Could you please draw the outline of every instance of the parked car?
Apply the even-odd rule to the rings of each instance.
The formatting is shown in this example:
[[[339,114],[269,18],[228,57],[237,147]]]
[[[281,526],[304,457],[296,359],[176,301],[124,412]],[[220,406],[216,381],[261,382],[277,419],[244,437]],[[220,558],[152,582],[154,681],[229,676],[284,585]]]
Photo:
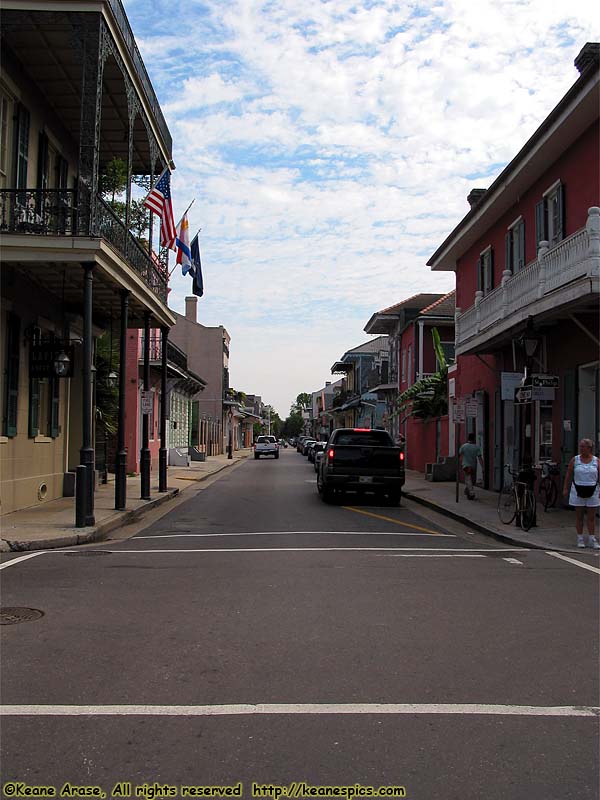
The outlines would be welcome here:
[[[276,437],[269,435],[260,435],[257,439],[254,445],[254,458],[258,459],[262,456],[267,455],[272,456],[277,459],[279,458],[279,446]]]
[[[302,455],[307,456],[308,452],[308,448],[309,448],[311,444],[315,443],[316,440],[312,439],[313,438],[309,438],[304,441],[302,449]]]
[[[319,471],[318,470],[318,465],[321,460],[327,444],[326,442],[316,442],[311,451],[310,459],[314,465],[315,472]]]
[[[331,502],[335,493],[343,494],[348,491],[360,493],[373,493],[386,498],[391,505],[398,505],[401,498],[401,490],[405,480],[404,447],[396,447],[389,433],[383,430],[356,428],[341,428],[333,431],[327,443],[317,476],[317,489],[324,502]]]
[[[302,446],[304,441],[307,437],[303,436],[299,436],[297,439],[296,444],[296,448],[298,453],[302,453]]]

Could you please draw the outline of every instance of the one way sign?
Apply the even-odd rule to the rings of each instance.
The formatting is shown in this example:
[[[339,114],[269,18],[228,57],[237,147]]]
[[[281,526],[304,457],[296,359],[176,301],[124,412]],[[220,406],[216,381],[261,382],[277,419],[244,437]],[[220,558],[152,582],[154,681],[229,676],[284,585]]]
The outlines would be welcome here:
[[[517,404],[524,404],[532,402],[532,387],[523,388],[525,387],[517,387],[515,390],[515,398],[514,402]]]

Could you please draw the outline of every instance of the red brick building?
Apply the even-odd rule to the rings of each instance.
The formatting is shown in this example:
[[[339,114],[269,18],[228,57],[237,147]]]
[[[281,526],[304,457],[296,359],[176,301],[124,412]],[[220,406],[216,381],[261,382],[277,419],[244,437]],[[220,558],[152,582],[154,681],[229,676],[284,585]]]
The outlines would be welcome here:
[[[468,399],[471,414],[459,427],[461,441],[473,430],[485,455],[485,486],[500,489],[504,463],[517,465],[530,456],[535,463],[551,459],[565,468],[581,437],[590,437],[600,445],[599,374],[600,225],[599,44],[587,44],[574,62],[581,75],[526,144],[487,190],[473,190],[469,196],[471,209],[429,260],[431,269],[456,272],[456,366],[450,375],[450,393],[461,406]],[[523,381],[528,391],[514,394]]]

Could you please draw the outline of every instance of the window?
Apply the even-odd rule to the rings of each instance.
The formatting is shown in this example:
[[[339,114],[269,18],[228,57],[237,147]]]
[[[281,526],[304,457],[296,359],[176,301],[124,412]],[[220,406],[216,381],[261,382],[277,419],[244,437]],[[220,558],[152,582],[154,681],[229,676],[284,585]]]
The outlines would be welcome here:
[[[409,386],[412,385],[412,344],[408,346],[407,357],[407,372],[406,379]]]
[[[440,342],[441,347],[445,357],[446,365],[449,366],[454,363],[455,359],[455,342]],[[439,361],[436,356],[436,370],[439,371],[440,367]]]
[[[33,439],[39,435],[55,438],[59,435],[59,414],[60,380],[56,375],[52,374],[44,377],[34,377],[30,375],[29,384],[28,436]],[[50,342],[54,334],[47,332],[43,337],[40,328],[35,328],[32,343]]]
[[[23,189],[27,188],[28,174],[29,141],[30,123],[30,115],[28,110],[21,105],[18,105],[15,117],[15,137],[17,150],[16,177],[16,188]]]
[[[404,382],[406,378],[406,351],[402,349],[401,362],[401,378],[402,382]]]
[[[3,434],[8,437],[13,437],[17,435],[18,391],[19,385],[20,336],[20,319],[10,312],[7,321],[7,328],[5,358],[4,403]]]
[[[520,216],[510,227],[507,232],[505,239],[505,270],[515,273],[525,266],[525,225],[523,220]]]
[[[8,95],[2,90],[0,90],[0,189],[5,188],[8,180],[9,162],[9,116],[11,112],[12,103]]]
[[[548,241],[550,247],[556,244],[565,237],[565,194],[564,185],[559,181],[544,193],[543,199],[536,206],[536,246],[543,240]]]
[[[492,247],[490,246],[480,254],[477,265],[477,290],[482,291],[484,295],[492,291],[494,287],[493,272],[494,274],[494,252]]]

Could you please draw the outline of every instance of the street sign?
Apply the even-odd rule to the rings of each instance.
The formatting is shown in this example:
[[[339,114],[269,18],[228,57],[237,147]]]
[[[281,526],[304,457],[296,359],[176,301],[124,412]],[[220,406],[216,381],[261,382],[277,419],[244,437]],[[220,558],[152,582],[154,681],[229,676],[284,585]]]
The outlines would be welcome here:
[[[464,423],[466,418],[465,415],[465,409],[464,402],[457,402],[454,406],[454,423]]]
[[[470,418],[477,418],[478,404],[477,399],[471,398],[467,399],[465,404],[466,416]]]
[[[526,388],[520,387],[515,389],[514,400],[515,404],[526,404],[531,402],[532,400],[533,391],[531,387]]]
[[[532,374],[530,384],[532,387],[549,388],[555,389],[559,387],[559,377],[554,375],[540,374]]]
[[[521,385],[523,378],[523,373],[515,372],[501,372],[501,400],[506,401],[514,401],[514,390]]]
[[[148,415],[152,413],[152,391],[141,391],[141,413]]]
[[[555,398],[555,389],[553,388],[535,386],[531,387],[532,393],[532,401],[553,401]]]

